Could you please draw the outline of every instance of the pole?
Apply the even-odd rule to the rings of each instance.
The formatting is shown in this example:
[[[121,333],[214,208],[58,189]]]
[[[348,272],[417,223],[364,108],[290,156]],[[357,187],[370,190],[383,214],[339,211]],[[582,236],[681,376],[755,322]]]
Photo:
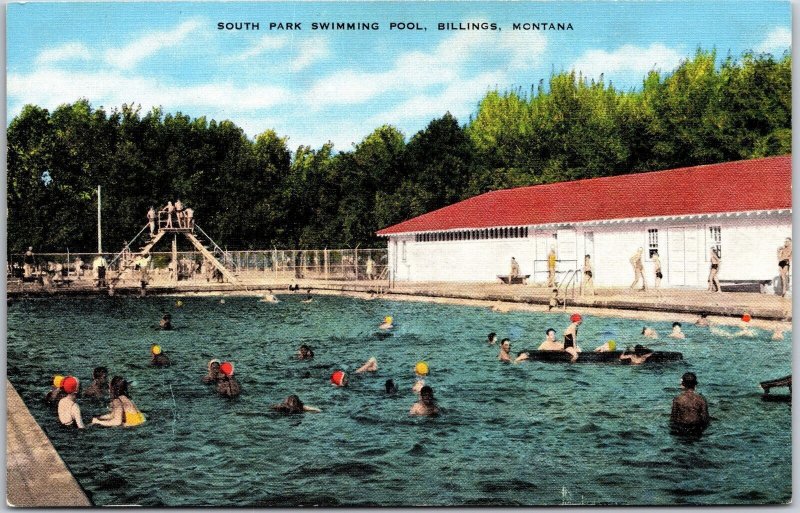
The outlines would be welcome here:
[[[101,187],[99,184],[97,187],[97,222],[98,244],[98,254],[102,254],[102,242],[101,219]]]

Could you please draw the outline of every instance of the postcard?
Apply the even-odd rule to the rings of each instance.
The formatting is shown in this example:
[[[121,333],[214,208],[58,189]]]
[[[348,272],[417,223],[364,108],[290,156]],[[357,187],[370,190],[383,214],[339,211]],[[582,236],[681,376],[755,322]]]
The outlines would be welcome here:
[[[742,3],[675,0],[594,2],[20,2],[7,5],[7,501],[11,506],[288,507],[783,505],[792,501],[791,434],[792,283],[791,4],[770,0]]]

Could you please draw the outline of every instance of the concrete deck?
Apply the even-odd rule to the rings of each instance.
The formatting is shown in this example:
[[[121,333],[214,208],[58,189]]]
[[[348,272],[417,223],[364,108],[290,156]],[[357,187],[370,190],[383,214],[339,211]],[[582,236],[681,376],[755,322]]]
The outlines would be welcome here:
[[[34,419],[11,383],[7,379],[6,384],[7,408],[7,505],[16,507],[88,507],[92,504],[71,473],[41,428]]]

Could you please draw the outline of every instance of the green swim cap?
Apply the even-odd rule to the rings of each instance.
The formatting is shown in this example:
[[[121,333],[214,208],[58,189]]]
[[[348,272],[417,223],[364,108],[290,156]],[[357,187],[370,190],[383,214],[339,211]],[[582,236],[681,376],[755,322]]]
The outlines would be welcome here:
[[[616,349],[616,343],[614,340],[610,340],[607,342],[610,351],[615,351]]]

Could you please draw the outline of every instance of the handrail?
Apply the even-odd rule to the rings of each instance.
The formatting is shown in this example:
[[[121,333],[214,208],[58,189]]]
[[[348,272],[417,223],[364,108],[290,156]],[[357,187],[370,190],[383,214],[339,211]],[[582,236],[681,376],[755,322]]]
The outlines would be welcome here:
[[[557,289],[560,291],[563,285],[564,289],[564,297],[563,306],[565,311],[567,307],[567,291],[572,284],[572,298],[574,299],[575,295],[574,292],[575,290],[576,278],[578,275],[578,269],[571,269],[566,272],[565,276],[558,284]]]
[[[200,226],[195,223],[193,226],[213,245],[214,251],[211,253],[215,253],[217,252],[221,254],[223,258],[223,263],[227,263],[235,269],[239,268],[233,260],[229,255],[228,252],[219,247],[216,243]]]
[[[149,223],[144,225],[144,226],[136,235],[131,241],[126,243],[122,250],[118,253],[116,255],[108,265],[108,268],[112,268],[115,263],[119,260],[127,248],[130,252],[131,247],[131,243],[135,242],[148,227]]]

